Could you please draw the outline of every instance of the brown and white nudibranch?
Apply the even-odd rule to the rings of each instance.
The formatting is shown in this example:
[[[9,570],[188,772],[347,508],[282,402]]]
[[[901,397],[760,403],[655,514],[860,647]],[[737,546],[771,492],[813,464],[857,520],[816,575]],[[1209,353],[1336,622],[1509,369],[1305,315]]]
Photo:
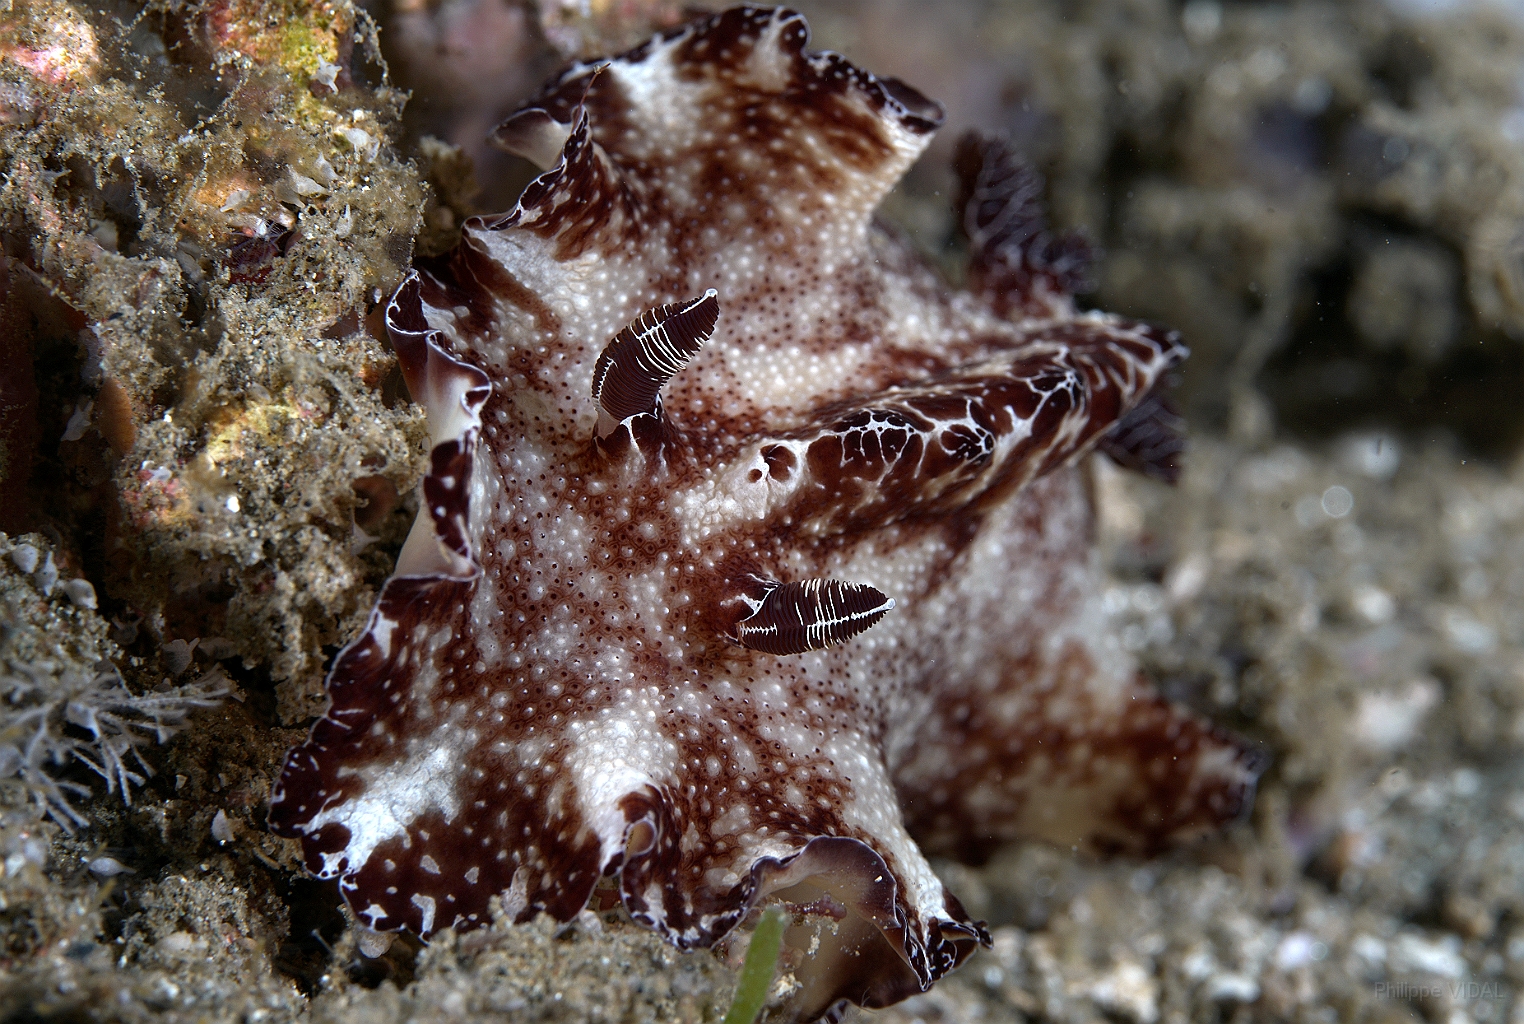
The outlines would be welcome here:
[[[328,683],[332,707],[288,758],[269,813],[275,831],[302,839],[310,871],[335,878],[362,924],[423,934],[486,923],[493,896],[512,918],[576,916],[600,883],[615,890],[632,917],[684,949],[714,943],[766,902],[789,907],[795,1017],[815,1018],[848,1001],[878,1007],[927,988],[988,938],[931,871],[923,852],[975,859],[1016,836],[1147,853],[1230,820],[1250,801],[1258,762],[1242,742],[1162,700],[1110,632],[1092,562],[1092,510],[1081,462],[1099,446],[1126,464],[1170,478],[1180,445],[1154,389],[1186,352],[1173,332],[1074,307],[1069,294],[1085,274],[1086,247],[1043,228],[1037,178],[992,139],[968,139],[957,155],[971,252],[970,291],[953,291],[872,217],[875,206],[928,143],[942,110],[908,86],[807,48],[806,23],[790,11],[743,6],[658,37],[619,58],[572,67],[498,130],[498,141],[548,167],[507,215],[469,220],[455,252],[413,270],[390,301],[387,323],[412,393],[427,409],[433,447],[419,517],[363,633],[338,656]]]

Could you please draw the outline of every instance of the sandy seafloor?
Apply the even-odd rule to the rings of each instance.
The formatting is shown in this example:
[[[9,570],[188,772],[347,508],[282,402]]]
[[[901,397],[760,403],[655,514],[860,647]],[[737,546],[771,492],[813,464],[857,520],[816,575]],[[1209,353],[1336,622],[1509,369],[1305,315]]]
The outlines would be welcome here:
[[[886,205],[886,215],[956,278],[944,168],[951,138],[970,124],[1009,132],[1047,174],[1057,223],[1086,230],[1105,250],[1088,303],[1180,326],[1194,351],[1177,392],[1193,433],[1187,473],[1174,490],[1098,463],[1098,555],[1123,639],[1169,696],[1252,738],[1271,758],[1252,816],[1217,836],[1154,861],[1098,861],[1039,845],[1011,847],[983,867],[937,866],[996,942],[929,993],[862,1019],[888,1021],[1524,1021],[1524,327],[1524,28],[1484,4],[1050,3],[808,5],[817,40],[948,103],[944,136]],[[564,55],[634,41],[678,6],[403,2],[370,10],[299,0],[140,7],[0,0],[0,686],[0,1021],[704,1021],[722,1017],[734,985],[733,952],[679,954],[616,913],[389,945],[347,928],[334,888],[302,877],[294,845],[265,831],[264,806],[282,754],[321,708],[323,664],[362,621],[409,524],[426,435],[376,328],[375,305],[416,250],[439,252],[464,214],[509,203],[528,175],[477,142]],[[85,707],[184,724],[162,745],[140,728],[130,805],[79,762],[57,765],[24,752],[43,712],[54,740],[93,756]],[[59,792],[77,815],[42,813],[49,779],[93,788]]]

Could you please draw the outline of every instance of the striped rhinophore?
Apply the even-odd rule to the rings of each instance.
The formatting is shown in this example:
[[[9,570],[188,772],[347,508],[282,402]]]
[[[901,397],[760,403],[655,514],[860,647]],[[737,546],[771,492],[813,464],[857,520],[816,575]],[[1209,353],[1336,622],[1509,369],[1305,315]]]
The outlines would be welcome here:
[[[744,598],[754,611],[737,625],[737,642],[745,648],[777,655],[788,655],[823,649],[846,641],[875,625],[895,604],[894,600],[868,585],[829,579],[813,579],[786,583],[757,579],[764,593],[760,599]]]

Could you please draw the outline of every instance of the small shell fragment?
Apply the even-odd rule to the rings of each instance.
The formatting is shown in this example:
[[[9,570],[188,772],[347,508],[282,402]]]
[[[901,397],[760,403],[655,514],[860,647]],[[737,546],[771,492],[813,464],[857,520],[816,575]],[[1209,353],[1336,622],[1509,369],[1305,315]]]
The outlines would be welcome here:
[[[325,185],[332,185],[337,178],[336,170],[328,159],[319,154],[313,162],[313,177]]]
[[[312,178],[291,170],[291,182],[293,190],[301,197],[310,197],[324,194],[328,191],[326,187]]]
[[[358,951],[366,958],[374,959],[384,955],[389,950],[394,937],[393,933],[380,932],[361,926],[356,926],[356,943]]]
[[[224,811],[218,810],[211,823],[211,834],[221,844],[226,844],[234,840],[234,835],[232,827]]]
[[[155,945],[162,952],[174,954],[183,954],[203,951],[209,946],[206,940],[189,931],[179,930],[162,937]]]
[[[89,860],[87,867],[90,872],[100,878],[108,878],[123,874],[135,873],[133,869],[123,864],[111,856],[100,856]]]
[[[40,558],[38,550],[30,544],[17,544],[10,553],[11,561],[20,572],[30,575],[37,567]]]
[[[344,139],[355,152],[359,156],[367,162],[373,160],[379,151],[379,141],[360,128],[346,127],[335,128],[335,134]]]
[[[98,607],[96,594],[91,582],[83,578],[74,578],[66,581],[62,584],[63,591],[75,607],[92,610]]]

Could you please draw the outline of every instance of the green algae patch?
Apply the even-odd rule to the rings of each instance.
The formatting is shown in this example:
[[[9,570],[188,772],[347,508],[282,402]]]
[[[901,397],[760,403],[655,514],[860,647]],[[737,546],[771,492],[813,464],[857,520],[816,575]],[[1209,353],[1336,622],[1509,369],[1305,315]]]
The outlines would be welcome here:
[[[341,54],[335,38],[335,33],[353,30],[351,25],[334,27],[331,20],[320,17],[306,20],[291,20],[279,36],[278,63],[296,80],[315,75],[323,64],[335,63]]]

